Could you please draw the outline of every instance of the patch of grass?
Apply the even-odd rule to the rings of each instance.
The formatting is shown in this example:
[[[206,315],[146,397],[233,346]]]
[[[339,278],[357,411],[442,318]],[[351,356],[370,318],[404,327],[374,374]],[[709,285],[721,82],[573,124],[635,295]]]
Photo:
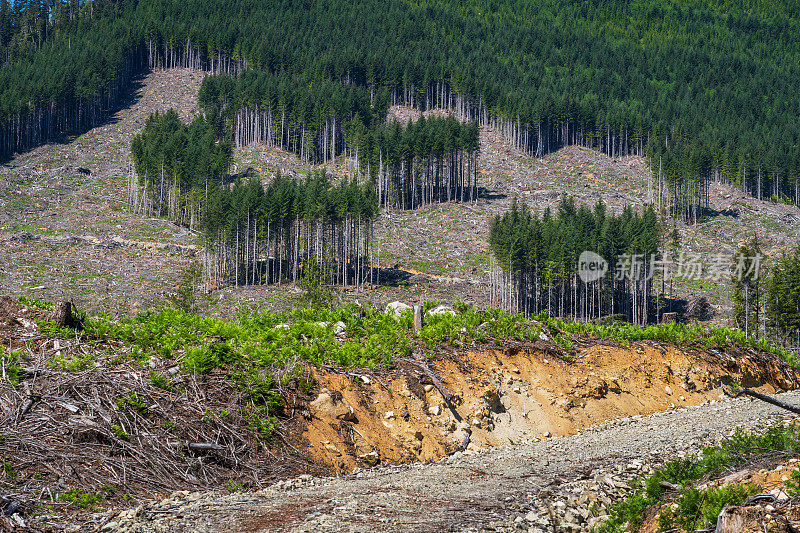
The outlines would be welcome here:
[[[680,527],[684,530],[691,531],[712,527],[716,524],[717,518],[724,507],[730,505],[741,505],[749,496],[759,493],[759,488],[752,484],[732,484],[723,486],[715,487],[702,491],[694,487],[687,488],[675,502],[676,507],[663,510],[659,517],[659,525],[664,530]]]
[[[150,412],[144,400],[138,396],[138,395],[135,391],[131,391],[128,397],[125,397],[117,401],[117,404],[120,409],[127,407],[145,416]]]
[[[160,389],[167,391],[171,391],[173,389],[173,385],[165,375],[161,373],[153,371],[154,372],[150,372],[149,379],[149,383],[153,386]]]
[[[118,439],[127,441],[130,438],[128,434],[121,426],[117,425],[112,425],[111,428],[115,435]]]
[[[636,529],[641,524],[647,508],[663,506],[666,491],[664,482],[681,488],[674,508],[665,508],[658,519],[665,530],[678,526],[690,531],[700,528],[712,527],[721,509],[726,505],[740,504],[758,489],[750,485],[732,485],[712,488],[702,491],[693,486],[697,481],[707,476],[713,477],[728,469],[742,466],[757,457],[781,452],[783,456],[800,456],[800,429],[793,424],[789,425],[779,424],[749,432],[739,430],[719,446],[706,448],[698,457],[673,460],[657,470],[647,478],[633,483],[634,493],[611,508],[609,514],[610,518],[598,529],[602,533],[619,533]]]
[[[17,478],[17,473],[10,461],[4,461],[2,464],[3,473],[6,479],[13,480]]]
[[[93,354],[78,354],[62,352],[58,352],[49,359],[48,365],[52,368],[70,372],[78,372],[90,369],[96,366],[95,358]]]
[[[19,297],[19,304],[25,305],[39,309],[44,310],[50,310],[54,308],[55,304],[51,302],[39,299],[31,298],[27,297],[23,295]]]

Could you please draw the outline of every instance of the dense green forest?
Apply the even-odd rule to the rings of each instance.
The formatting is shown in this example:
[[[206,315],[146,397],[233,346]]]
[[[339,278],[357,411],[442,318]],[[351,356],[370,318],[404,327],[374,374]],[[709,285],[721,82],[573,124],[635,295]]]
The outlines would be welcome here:
[[[660,232],[657,217],[652,208],[648,208],[640,215],[626,207],[619,216],[609,214],[601,201],[592,210],[584,205],[577,206],[573,198],[565,196],[554,214],[547,208],[540,217],[531,213],[527,206],[514,201],[509,212],[494,219],[490,234],[490,244],[494,261],[491,279],[491,305],[515,312],[536,313],[546,309],[554,316],[594,319],[609,315],[622,317],[636,324],[645,324],[656,309],[652,296],[653,272],[659,259]],[[586,283],[578,277],[579,256],[586,250],[597,253],[608,261],[607,272],[597,280]],[[631,257],[629,264],[619,260],[620,256]]]
[[[537,156],[571,143],[594,147],[610,155],[648,154],[653,170],[652,200],[669,211],[694,219],[704,206],[708,179],[733,182],[758,197],[798,202],[800,161],[800,98],[796,89],[800,75],[800,11],[796,5],[757,0],[738,3],[714,0],[619,0],[574,2],[554,0],[532,3],[519,0],[320,1],[192,0],[52,0],[43,2],[19,1],[4,9],[0,26],[6,60],[0,71],[0,145],[3,156],[93,124],[109,111],[132,73],[147,67],[187,66],[232,75],[251,69],[303,81],[311,102],[353,92],[374,110],[397,103],[424,109],[444,106],[469,119],[498,127],[519,147]],[[304,128],[322,140],[321,154],[342,149],[341,124],[354,117],[337,115],[327,133],[318,134],[313,123]]]
[[[212,112],[208,118],[200,117],[188,125],[182,124],[174,110],[161,114],[156,113],[149,118],[142,133],[134,137],[131,148],[135,172],[131,177],[131,204],[134,209],[148,215],[164,216],[198,231],[204,236],[206,247],[206,271],[213,284],[258,284],[297,281],[311,258],[330,284],[356,285],[375,280],[372,245],[373,223],[378,213],[378,200],[373,182],[369,181],[362,186],[355,180],[341,180],[335,186],[324,172],[312,174],[304,180],[277,176],[265,187],[256,179],[231,181],[228,176],[232,149],[231,143],[223,138],[218,119]]]
[[[229,142],[220,142],[220,133],[210,121],[201,116],[188,126],[182,123],[173,109],[163,114],[156,113],[149,118],[142,133],[133,138],[131,148],[135,173],[131,176],[130,191],[130,203],[135,212],[150,216],[163,216],[194,229],[201,220],[211,194],[222,186],[227,177],[232,157],[232,148]]]

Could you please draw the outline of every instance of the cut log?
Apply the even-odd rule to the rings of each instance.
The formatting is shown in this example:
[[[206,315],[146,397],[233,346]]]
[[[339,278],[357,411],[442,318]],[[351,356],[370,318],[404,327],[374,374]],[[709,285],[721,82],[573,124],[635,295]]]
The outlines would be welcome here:
[[[414,305],[414,320],[413,325],[415,334],[419,335],[423,326],[423,316],[422,309],[423,309],[422,305]]]

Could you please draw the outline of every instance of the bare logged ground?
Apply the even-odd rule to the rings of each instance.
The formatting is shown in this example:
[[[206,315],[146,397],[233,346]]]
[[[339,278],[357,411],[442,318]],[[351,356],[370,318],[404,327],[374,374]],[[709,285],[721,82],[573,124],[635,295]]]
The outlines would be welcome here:
[[[4,250],[0,258],[0,288],[2,292],[48,298],[74,297],[79,305],[123,313],[157,304],[176,281],[178,270],[188,262],[196,236],[167,222],[132,216],[127,209],[127,181],[130,170],[129,146],[132,135],[141,130],[150,112],[176,108],[185,121],[198,113],[196,97],[203,74],[185,70],[169,70],[149,74],[131,95],[131,106],[118,112],[112,123],[93,130],[65,144],[48,145],[22,155],[0,170],[0,239]],[[488,234],[492,217],[506,211],[516,196],[537,211],[556,206],[564,193],[574,195],[578,201],[593,204],[601,198],[613,211],[626,205],[641,206],[647,201],[648,165],[639,157],[612,158],[585,148],[569,147],[541,158],[530,157],[515,148],[498,132],[487,127],[481,130],[480,172],[483,197],[474,204],[445,203],[410,212],[384,212],[377,225],[378,258],[384,274],[381,286],[362,291],[343,291],[342,298],[385,302],[397,299],[411,301],[464,299],[484,306],[487,302]],[[678,223],[684,250],[707,257],[721,253],[731,255],[742,239],[757,233],[772,256],[800,242],[800,208],[754,200],[726,185],[716,184],[711,189],[712,216],[694,227]],[[310,166],[286,151],[257,145],[235,150],[234,173],[252,168],[266,180],[278,171],[295,176],[323,168]],[[292,304],[293,289],[284,287],[224,290],[216,300],[221,311],[237,308],[284,307]],[[675,284],[676,295],[684,297],[707,293],[724,316],[729,297],[727,282],[699,282]],[[388,119],[404,122],[419,116],[417,111],[397,106],[390,109]],[[341,158],[326,167],[337,176],[354,173],[354,163]],[[78,172],[82,166],[92,171],[88,176]],[[440,109],[425,114],[444,115]]]
[[[127,186],[131,163],[129,152],[132,136],[140,131],[151,113],[175,108],[183,120],[189,120],[198,113],[196,96],[203,75],[187,70],[150,73],[132,90],[130,107],[120,110],[109,124],[94,129],[64,144],[50,144],[18,156],[0,170],[0,293],[24,294],[45,299],[74,298],[77,305],[93,309],[127,312],[152,305],[173,285],[179,269],[186,263],[195,239],[189,232],[164,221],[132,216],[127,207]]]

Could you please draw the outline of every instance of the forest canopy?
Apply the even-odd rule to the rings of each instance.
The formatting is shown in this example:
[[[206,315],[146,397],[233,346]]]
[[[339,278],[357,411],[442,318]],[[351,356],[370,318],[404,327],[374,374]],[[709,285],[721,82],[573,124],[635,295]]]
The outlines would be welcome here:
[[[496,125],[521,148],[537,156],[572,142],[593,147],[613,155],[647,154],[658,177],[658,198],[675,213],[704,203],[705,187],[699,181],[711,178],[731,181],[759,197],[797,202],[800,195],[800,96],[796,88],[800,79],[800,11],[795,4],[760,0],[742,2],[702,0],[624,0],[592,1],[448,0],[272,1],[242,0],[78,0],[38,2],[0,2],[0,137],[0,151],[5,156],[63,133],[91,126],[107,114],[132,74],[148,67],[184,66],[237,75],[249,69],[303,81],[311,97],[309,105],[341,109],[338,99],[354,96],[374,109],[400,103],[423,109],[446,107],[466,118]],[[373,120],[360,110],[362,122]]]

